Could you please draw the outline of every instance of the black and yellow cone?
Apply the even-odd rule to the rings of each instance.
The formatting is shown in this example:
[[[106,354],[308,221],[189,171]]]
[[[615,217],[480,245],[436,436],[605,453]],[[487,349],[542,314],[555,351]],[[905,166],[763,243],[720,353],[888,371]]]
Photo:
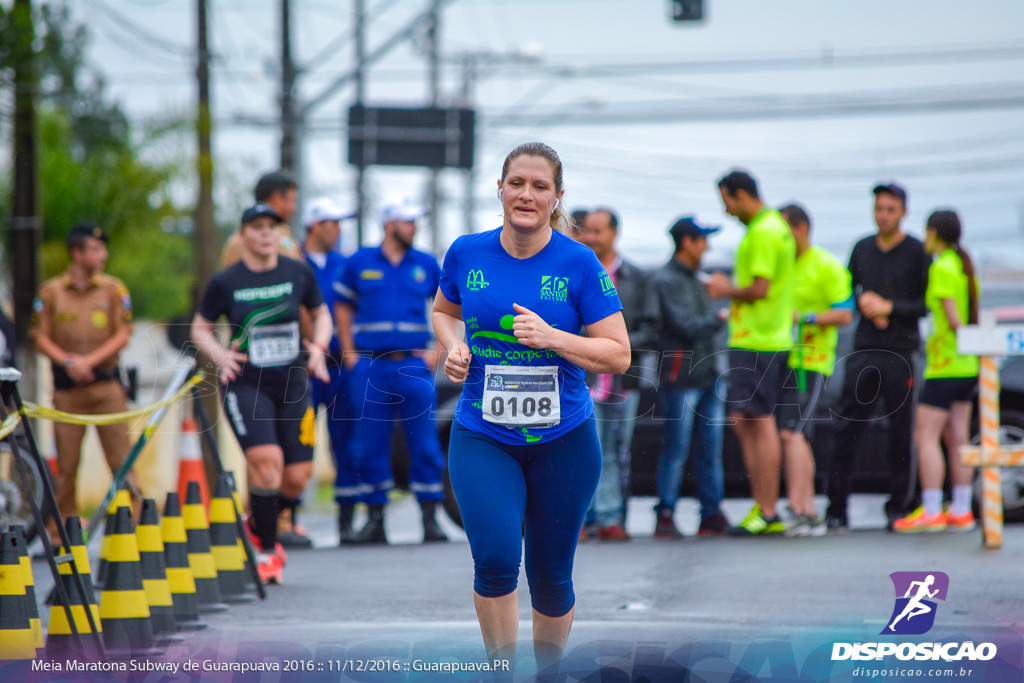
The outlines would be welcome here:
[[[143,585],[150,614],[154,634],[173,632],[179,630],[175,621],[172,596],[169,582],[167,576],[160,522],[155,499],[144,499],[139,523],[136,533],[141,566]]]
[[[209,529],[206,514],[198,483],[193,481],[188,484],[183,516],[187,538],[188,561],[193,574],[200,614],[226,611],[229,607],[222,602],[217,575],[217,571],[211,549]]]
[[[104,587],[108,568],[109,538],[114,534],[114,521],[118,507],[126,507],[131,509],[131,498],[126,489],[119,489],[108,507],[105,520],[98,565],[95,586],[100,589]]]
[[[255,570],[245,549],[243,540],[240,536],[237,540],[239,548],[243,554],[246,576],[246,586],[248,590],[253,591],[257,590],[256,586],[252,578],[255,574]],[[240,495],[235,485],[233,476],[228,473],[228,480],[231,487],[232,497],[235,507],[235,512],[238,517],[243,519],[243,523],[248,524],[245,520],[245,509]]]
[[[140,557],[130,508],[117,508],[113,530],[108,548],[108,567],[105,585],[100,601],[100,614],[104,627],[104,642],[108,650],[116,653],[129,652],[133,654],[142,654],[149,650],[155,641],[143,581]]]
[[[229,481],[229,475],[222,473],[218,476],[210,508],[209,536],[221,595],[225,602],[251,602],[255,597],[247,590],[245,555],[238,536],[236,511]]]
[[[35,637],[29,615],[28,598],[26,594],[20,557],[22,544],[14,532],[4,532],[0,537],[0,660],[21,660],[34,659],[36,655]]]
[[[171,592],[175,621],[182,629],[202,629],[208,626],[199,620],[195,583],[188,560],[187,537],[179,498],[177,492],[169,492],[165,501],[164,512],[161,522],[161,531],[168,582]]]
[[[68,598],[76,631],[82,636],[89,637],[92,632],[85,610],[88,605],[98,632],[102,633],[102,623],[91,579],[90,562],[84,540],[80,516],[68,516],[65,523],[71,545],[71,553],[83,583],[86,595],[82,597],[69,562],[58,565],[59,575]],[[66,612],[55,592],[55,604],[51,607],[46,640],[46,654],[51,659],[62,660],[72,652],[78,652],[74,645],[74,638]],[[62,548],[60,554],[66,554],[66,549]]]
[[[27,550],[27,543],[25,539],[24,527],[20,525],[12,525],[9,530],[16,535],[20,553],[20,563],[23,573],[23,581],[28,602],[30,623],[33,630],[33,642],[38,654],[44,647],[44,642],[35,589],[34,579],[31,566],[31,559]]]

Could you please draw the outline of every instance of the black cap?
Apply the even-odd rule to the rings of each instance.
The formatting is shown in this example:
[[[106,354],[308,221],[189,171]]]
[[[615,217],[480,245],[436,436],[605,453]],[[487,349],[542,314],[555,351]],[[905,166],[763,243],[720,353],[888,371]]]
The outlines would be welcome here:
[[[241,225],[245,225],[255,220],[260,217],[268,217],[279,223],[285,222],[272,208],[265,204],[257,204],[243,211],[241,219]]]
[[[906,206],[907,202],[907,192],[899,185],[891,182],[886,184],[880,184],[874,187],[872,191],[875,196],[882,194],[889,194],[897,198]]]
[[[109,236],[103,228],[97,225],[89,223],[80,223],[73,226],[69,231],[67,237],[68,244],[75,242],[79,242],[84,238],[92,238],[100,240],[105,243],[109,243]]]
[[[708,226],[694,216],[689,216],[678,219],[669,230],[670,234],[676,242],[680,241],[683,236],[700,237],[712,234],[720,230],[720,226]]]

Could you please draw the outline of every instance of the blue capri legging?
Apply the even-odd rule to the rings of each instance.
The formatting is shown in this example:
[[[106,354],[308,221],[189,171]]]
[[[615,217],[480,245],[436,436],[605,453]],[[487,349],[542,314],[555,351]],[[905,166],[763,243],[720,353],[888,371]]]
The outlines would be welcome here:
[[[525,567],[534,610],[547,617],[559,617],[569,613],[575,602],[572,579],[573,559],[584,518],[597,486],[601,468],[601,452],[594,418],[590,417],[584,424],[549,442],[526,445],[509,445],[454,423],[451,435],[448,463],[452,485],[459,505],[475,564],[474,590],[481,596],[491,598],[504,596],[516,590],[525,536]]]

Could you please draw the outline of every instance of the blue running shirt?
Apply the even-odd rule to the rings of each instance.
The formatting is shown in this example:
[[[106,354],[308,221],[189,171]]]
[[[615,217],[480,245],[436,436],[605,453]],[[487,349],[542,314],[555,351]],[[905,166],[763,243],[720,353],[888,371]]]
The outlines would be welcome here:
[[[554,328],[578,335],[584,326],[599,321],[623,308],[610,278],[591,249],[556,231],[542,250],[530,258],[516,260],[500,245],[500,229],[459,237],[450,247],[445,257],[439,287],[449,301],[461,305],[468,345],[473,356],[456,412],[456,419],[467,429],[489,435],[504,443],[515,445],[549,441],[570,431],[587,420],[593,412],[593,404],[584,380],[585,371],[553,351],[534,349],[519,343],[513,334],[514,302],[532,311]],[[555,426],[510,428],[487,421],[482,417],[485,365],[530,366],[557,366],[561,421]]]

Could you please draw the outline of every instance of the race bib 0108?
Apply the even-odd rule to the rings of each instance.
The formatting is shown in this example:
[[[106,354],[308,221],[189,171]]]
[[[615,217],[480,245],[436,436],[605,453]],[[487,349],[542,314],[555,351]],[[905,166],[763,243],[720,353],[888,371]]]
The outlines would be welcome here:
[[[558,366],[518,366],[486,365],[484,390],[482,400],[482,414],[485,421],[511,428],[538,428],[556,426],[560,421],[560,400],[558,388]]]

